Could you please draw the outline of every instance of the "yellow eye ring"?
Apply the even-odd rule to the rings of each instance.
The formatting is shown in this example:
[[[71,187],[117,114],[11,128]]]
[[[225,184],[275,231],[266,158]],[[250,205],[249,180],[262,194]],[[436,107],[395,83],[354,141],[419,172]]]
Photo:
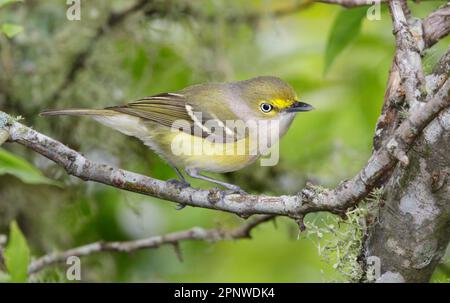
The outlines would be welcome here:
[[[265,113],[268,113],[273,110],[273,106],[271,104],[265,103],[261,103],[260,106],[261,111]]]

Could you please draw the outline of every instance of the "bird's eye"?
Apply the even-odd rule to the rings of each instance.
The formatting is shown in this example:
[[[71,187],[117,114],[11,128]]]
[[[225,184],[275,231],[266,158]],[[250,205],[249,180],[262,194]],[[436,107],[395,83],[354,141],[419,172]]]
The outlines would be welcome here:
[[[272,111],[273,107],[271,104],[265,103],[261,103],[260,108],[262,112],[267,113],[271,111]]]

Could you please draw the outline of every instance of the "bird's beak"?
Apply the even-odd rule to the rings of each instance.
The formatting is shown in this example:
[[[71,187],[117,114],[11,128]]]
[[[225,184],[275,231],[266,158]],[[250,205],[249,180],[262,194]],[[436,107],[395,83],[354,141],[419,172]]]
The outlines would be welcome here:
[[[314,107],[306,103],[298,101],[295,101],[290,107],[285,110],[285,111],[289,113],[300,112],[304,112],[309,111],[314,109]]]

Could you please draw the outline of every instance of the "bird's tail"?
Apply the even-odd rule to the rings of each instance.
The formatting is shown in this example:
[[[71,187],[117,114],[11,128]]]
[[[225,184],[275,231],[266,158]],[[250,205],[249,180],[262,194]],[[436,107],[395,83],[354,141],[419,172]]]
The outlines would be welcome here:
[[[129,136],[133,136],[145,141],[149,135],[146,127],[142,123],[140,118],[130,115],[118,112],[111,109],[65,109],[61,110],[46,110],[39,114],[42,116],[54,116],[58,115],[79,116],[86,116],[94,119],[102,124],[112,128],[116,130]]]
[[[111,116],[117,114],[115,111],[106,109],[64,109],[62,110],[46,110],[40,113],[41,116],[52,116],[59,115],[78,116]]]

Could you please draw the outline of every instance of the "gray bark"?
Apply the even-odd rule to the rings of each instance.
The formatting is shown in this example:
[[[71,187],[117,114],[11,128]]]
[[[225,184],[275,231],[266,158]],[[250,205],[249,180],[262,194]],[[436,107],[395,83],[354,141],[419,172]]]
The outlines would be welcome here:
[[[384,205],[380,208],[379,219],[372,229],[366,243],[366,257],[375,256],[379,258],[381,276],[377,281],[402,282],[428,282],[436,266],[444,254],[450,240],[450,131],[450,110],[446,110],[425,129],[423,134],[408,155],[410,163],[406,169],[400,165],[396,167],[390,180],[385,187]]]

